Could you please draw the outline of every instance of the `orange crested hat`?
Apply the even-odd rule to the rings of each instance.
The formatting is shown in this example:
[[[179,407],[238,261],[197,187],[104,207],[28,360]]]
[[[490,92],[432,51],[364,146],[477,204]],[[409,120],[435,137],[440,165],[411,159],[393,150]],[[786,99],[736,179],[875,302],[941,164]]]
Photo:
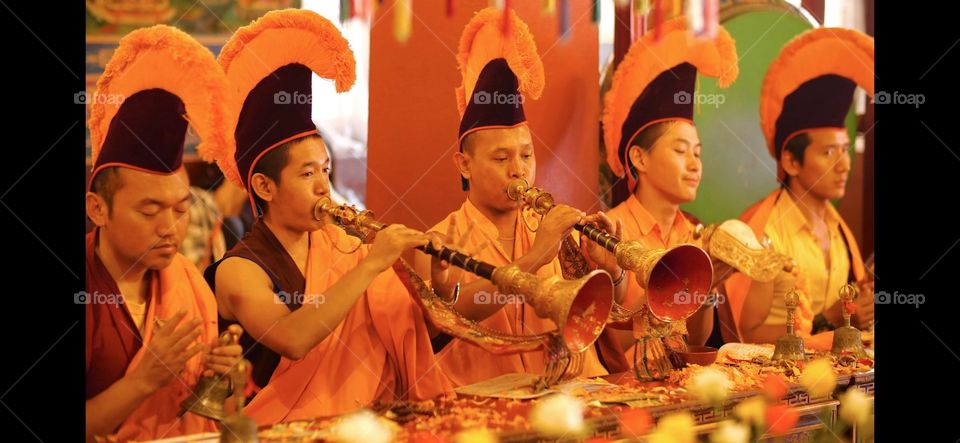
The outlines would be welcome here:
[[[784,173],[779,164],[780,153],[788,141],[797,135],[816,128],[845,128],[845,118],[852,104],[854,91],[858,85],[872,97],[874,90],[874,39],[855,30],[840,28],[817,28],[800,34],[785,45],[777,57],[770,66],[765,77],[760,96],[760,123],[767,142],[769,152],[778,162],[778,179],[784,179]]]
[[[284,9],[270,12],[252,23],[237,30],[221,51],[218,60],[226,76],[232,94],[231,103],[236,115],[234,132],[236,143],[222,149],[201,151],[201,155],[216,161],[226,177],[245,190],[257,161],[273,149],[287,142],[319,133],[311,117],[312,100],[312,73],[333,81],[337,92],[346,92],[353,86],[356,76],[355,59],[347,41],[335,25],[315,12],[297,9]]]
[[[607,152],[607,162],[614,174],[620,177],[627,175],[629,188],[634,189],[637,179],[633,173],[627,174],[628,148],[638,134],[651,125],[664,121],[679,120],[693,122],[694,100],[697,74],[718,78],[719,87],[727,87],[735,81],[738,75],[738,60],[734,40],[721,26],[713,39],[697,38],[686,24],[684,16],[664,22],[659,41],[652,32],[634,42],[615,71],[611,87],[605,97],[602,119],[604,141]]]
[[[526,99],[539,99],[544,87],[544,69],[532,35],[527,26],[512,9],[501,11],[492,7],[478,11],[466,26],[460,38],[457,60],[462,77],[462,85],[456,88],[457,109],[461,116],[459,139],[461,143],[468,134],[483,129],[514,127],[526,123],[523,104]],[[463,189],[467,189],[467,181],[462,179]]]
[[[184,32],[168,25],[157,25],[131,32],[122,38],[97,83],[92,101],[89,122],[93,169],[88,186],[92,184],[95,176],[105,168],[118,166],[159,174],[170,174],[182,167],[184,144],[188,125],[194,129],[201,141],[198,150],[222,150],[234,143],[229,123],[233,118],[227,105],[229,93],[225,76],[210,51]]]

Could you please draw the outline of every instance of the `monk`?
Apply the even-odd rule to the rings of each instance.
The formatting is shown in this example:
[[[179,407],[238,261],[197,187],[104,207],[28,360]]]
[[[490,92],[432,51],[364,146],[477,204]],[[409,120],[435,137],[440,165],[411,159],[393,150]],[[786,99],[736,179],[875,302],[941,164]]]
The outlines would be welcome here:
[[[430,229],[445,236],[444,242],[454,244],[481,260],[497,266],[515,264],[523,271],[546,277],[563,273],[558,256],[562,240],[570,235],[576,223],[600,224],[612,231],[612,225],[601,213],[590,216],[566,205],[558,205],[541,219],[506,197],[506,186],[512,179],[522,178],[533,184],[536,177],[535,152],[522,104],[497,104],[472,99],[481,95],[538,98],[543,86],[543,67],[526,24],[512,10],[508,15],[511,22],[509,36],[501,35],[503,13],[492,7],[478,12],[466,27],[461,39],[460,61],[465,85],[457,90],[461,107],[460,152],[454,154],[454,162],[460,173],[467,196],[461,208]],[[507,334],[524,335],[547,332],[557,327],[551,320],[538,317],[532,307],[515,294],[500,294],[492,283],[458,269],[446,269],[424,254],[418,253],[416,259],[418,274],[431,275],[434,289],[441,294],[450,294],[457,283],[461,284],[454,309],[466,318],[479,321],[482,326]],[[467,385],[509,373],[542,373],[544,366],[543,354],[538,352],[495,356],[464,340],[442,337],[435,341],[440,366],[455,386]],[[586,241],[583,250],[615,278],[624,274],[611,255],[595,244]],[[608,374],[592,347],[585,352],[583,376]],[[518,70],[519,65],[534,68]],[[508,46],[514,51],[498,50]]]
[[[618,68],[606,100],[603,122],[608,164],[615,175],[626,178],[631,195],[607,214],[623,224],[623,240],[639,240],[649,248],[669,248],[694,241],[693,234],[697,221],[680,209],[680,205],[692,202],[696,197],[703,171],[701,157],[702,144],[693,120],[695,106],[690,97],[694,94],[697,75],[719,78],[719,84],[724,88],[736,79],[738,71],[734,42],[727,31],[721,27],[714,40],[696,40],[687,36],[690,32],[682,19],[665,22],[662,39],[655,39],[652,33],[633,44]],[[676,338],[698,346],[705,343],[713,327],[713,305],[703,295],[683,301],[702,305],[685,323],[675,325]],[[632,272],[628,272],[627,294],[623,304],[628,310],[635,311],[646,305],[646,296]],[[630,331],[620,331],[609,328],[604,333],[616,337],[626,354],[626,362],[634,361],[634,338]],[[677,100],[685,94],[689,100]]]
[[[309,101],[274,99],[280,93],[310,97],[312,73],[334,80],[338,92],[348,90],[355,79],[353,54],[334,24],[309,10],[275,10],[238,31],[224,47],[218,59],[236,93],[236,145],[227,150],[205,153],[214,157],[226,176],[248,191],[258,220],[237,246],[204,273],[216,293],[219,314],[225,323],[239,323],[250,333],[248,357],[254,365],[254,382],[261,388],[244,411],[260,425],[341,414],[377,402],[429,399],[450,389],[436,367],[423,315],[391,267],[404,250],[427,244],[429,236],[398,224],[377,233],[371,246],[362,246],[340,228],[314,217],[316,202],[330,195],[330,158],[313,122]]]
[[[109,436],[121,440],[148,440],[216,430],[216,422],[193,414],[177,417],[181,402],[187,398],[201,375],[223,377],[239,360],[241,349],[238,345],[215,346],[218,336],[215,298],[193,263],[177,252],[185,233],[192,196],[182,160],[188,117],[204,143],[216,144],[224,138],[225,128],[216,124],[225,117],[226,81],[210,52],[185,33],[164,24],[134,31],[123,38],[97,84],[98,94],[126,94],[121,106],[98,101],[93,107],[90,125],[94,168],[86,197],[86,212],[95,227],[86,237],[86,285],[78,300],[86,304],[86,440]],[[178,76],[175,66],[191,65],[193,76]],[[238,337],[244,331],[236,325],[229,330]],[[158,71],[150,66],[170,66]]]
[[[783,295],[795,287],[801,296],[797,314],[797,333],[808,337],[805,346],[817,349],[830,349],[833,329],[843,325],[843,309],[853,312],[853,326],[868,330],[873,323],[874,300],[872,279],[868,277],[855,237],[831,202],[842,198],[851,167],[850,142],[845,123],[857,85],[873,95],[873,38],[853,30],[824,28],[805,32],[789,42],[774,61],[765,78],[761,96],[761,124],[768,143],[768,150],[777,162],[781,187],[747,210],[742,217],[761,239],[767,239],[774,249],[794,259],[796,264],[795,275],[764,283],[754,282],[739,273],[730,278],[726,287],[741,338],[746,342],[773,343],[783,334],[787,316]],[[839,290],[848,283],[856,284],[861,292],[850,307],[839,300]],[[838,64],[830,60],[846,60]]]

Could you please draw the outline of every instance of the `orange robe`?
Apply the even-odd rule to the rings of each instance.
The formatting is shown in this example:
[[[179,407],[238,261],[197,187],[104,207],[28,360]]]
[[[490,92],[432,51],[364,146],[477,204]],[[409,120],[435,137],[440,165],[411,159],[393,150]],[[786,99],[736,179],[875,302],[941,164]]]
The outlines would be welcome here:
[[[170,265],[159,271],[149,271],[146,277],[150,279],[150,291],[142,336],[126,307],[114,301],[122,300],[118,286],[96,253],[97,230],[93,230],[86,238],[86,382],[86,399],[92,398],[135,369],[147,351],[142,345],[150,342],[155,331],[155,319],[168,319],[181,310],[188,312],[183,322],[196,318],[201,320],[202,333],[195,343],[214,343],[217,338],[217,307],[213,294],[192,262],[178,253]],[[188,361],[183,372],[143,401],[122,423],[115,434],[118,440],[149,440],[217,430],[216,422],[189,413],[178,419],[179,406],[196,384],[203,369],[202,355],[198,354]]]
[[[533,352],[504,355],[494,355],[466,341],[455,338],[438,353],[437,357],[444,374],[457,386],[467,385],[510,373],[542,373],[544,368],[543,352]],[[498,241],[499,233],[498,228],[467,199],[456,213],[456,224],[454,228],[454,239],[462,239],[472,220],[477,223],[466,242],[466,249],[473,250],[485,243],[489,245],[474,257],[499,267],[512,263],[511,257]],[[509,334],[522,335],[537,334],[557,329],[552,320],[541,318],[536,315],[532,306],[518,301],[510,303],[480,323],[484,327]],[[538,219],[524,211],[519,211],[512,254],[513,259],[520,258],[531,249],[536,234],[525,227],[523,217],[532,229],[538,229]],[[607,371],[599,361],[595,347],[586,350],[582,375],[587,376],[607,375]],[[559,259],[555,258],[549,264],[542,267],[536,274],[543,277],[563,274]],[[452,220],[450,215],[429,230],[445,234]],[[467,284],[481,278],[465,271],[460,284]],[[474,297],[483,297],[480,292]],[[497,294],[486,294],[491,298]]]
[[[867,276],[855,236],[833,207],[828,207],[828,227],[831,233],[831,259],[832,269],[826,269],[821,249],[812,236],[805,232],[805,219],[791,197],[783,189],[778,189],[750,208],[741,216],[741,220],[748,224],[759,239],[769,238],[774,249],[794,259],[797,266],[795,271],[799,276],[795,285],[805,297],[797,311],[797,334],[808,337],[811,333],[813,316],[833,305],[839,298],[839,288],[848,283],[862,280]],[[740,332],[740,315],[750,290],[752,280],[744,274],[734,273],[725,283],[726,294],[738,335],[743,336]],[[786,316],[782,293],[776,294],[768,323],[785,323]],[[820,349],[829,349],[832,339],[831,334],[825,334],[818,342],[809,342],[806,346]]]
[[[622,224],[622,240],[627,241],[637,240],[649,248],[668,248],[692,242],[692,237],[695,225],[683,212],[678,211],[669,234],[669,238],[665,240],[659,226],[654,218],[633,194],[632,195],[623,202],[605,213],[615,225],[618,219]],[[624,307],[632,311],[636,311],[646,303],[645,291],[637,282],[635,273],[626,270],[625,280],[627,291],[622,303]],[[604,343],[610,343],[614,334],[624,338],[629,334],[610,331],[602,339]],[[630,348],[624,355],[627,363],[634,361],[634,348]],[[617,361],[616,356],[605,356],[605,361]],[[604,350],[615,348],[616,346],[605,345]],[[686,324],[681,324],[679,329],[684,330]]]
[[[419,400],[432,398],[452,389],[441,375],[435,361],[422,313],[392,269],[379,274],[332,333],[299,360],[281,359],[269,382],[254,398],[244,411],[260,425],[342,414],[380,400],[389,402],[402,399]],[[368,252],[369,246],[362,246],[357,252],[349,254],[339,251],[352,251],[358,242],[336,226],[330,225],[311,233],[306,273],[306,291],[303,309],[314,309],[309,300],[320,295],[346,273],[355,268]]]

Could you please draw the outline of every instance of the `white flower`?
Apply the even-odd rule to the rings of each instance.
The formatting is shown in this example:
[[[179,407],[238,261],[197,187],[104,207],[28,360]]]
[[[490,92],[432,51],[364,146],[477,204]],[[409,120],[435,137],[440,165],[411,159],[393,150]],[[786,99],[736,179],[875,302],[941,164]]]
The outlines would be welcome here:
[[[574,436],[583,432],[584,424],[583,416],[584,406],[581,401],[567,394],[562,393],[549,396],[535,404],[530,414],[530,422],[535,430],[546,436],[559,437],[566,435]]]
[[[717,430],[710,435],[710,443],[747,443],[750,437],[750,429],[745,425],[729,420],[721,422]]]
[[[392,441],[394,433],[392,429],[381,421],[376,414],[369,410],[364,409],[350,414],[342,418],[332,429],[333,436],[335,441],[347,443],[388,443]]]
[[[870,398],[859,389],[853,388],[848,390],[840,396],[840,408],[839,413],[841,418],[849,424],[854,425],[862,426],[866,424],[870,415]]]
[[[697,397],[701,402],[712,404],[718,403],[726,399],[734,384],[725,373],[717,369],[709,367],[705,367],[697,372],[691,377],[687,387],[693,395]]]

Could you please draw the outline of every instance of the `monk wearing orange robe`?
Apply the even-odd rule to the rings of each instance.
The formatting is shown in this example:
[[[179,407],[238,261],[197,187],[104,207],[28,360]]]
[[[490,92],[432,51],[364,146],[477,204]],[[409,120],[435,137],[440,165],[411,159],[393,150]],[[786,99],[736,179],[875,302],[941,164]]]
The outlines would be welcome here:
[[[120,42],[97,85],[97,96],[124,98],[120,100],[97,100],[91,110],[90,128],[94,168],[86,196],[86,212],[95,227],[86,237],[86,286],[78,301],[86,303],[86,440],[109,436],[119,441],[157,439],[218,429],[214,421],[190,413],[178,418],[181,402],[187,398],[201,375],[227,374],[240,359],[240,345],[214,346],[218,338],[215,298],[192,262],[177,252],[188,224],[186,214],[192,202],[187,174],[181,164],[188,119],[205,145],[216,146],[226,141],[226,80],[210,52],[185,33],[164,24],[128,33]],[[232,327],[233,334],[242,334],[242,328]],[[183,76],[180,69],[189,68],[190,76]]]
[[[204,273],[215,289],[220,315],[226,322],[239,322],[249,333],[250,359],[255,367],[254,380],[261,388],[244,411],[260,425],[345,413],[381,401],[429,399],[450,389],[436,367],[423,315],[391,267],[404,250],[427,244],[428,236],[396,224],[378,233],[371,247],[363,246],[339,228],[314,218],[315,203],[330,194],[329,172],[330,160],[310,114],[311,74],[334,80],[338,92],[349,90],[355,79],[355,63],[347,42],[331,22],[308,10],[273,11],[235,33],[218,58],[236,96],[233,101],[239,117],[236,123],[236,146],[204,154],[214,157],[226,176],[247,190],[259,217],[252,229],[227,256]]]
[[[822,28],[805,32],[789,42],[768,70],[761,94],[761,124],[771,154],[778,162],[778,180],[783,185],[746,211],[742,218],[760,239],[768,239],[773,249],[792,258],[796,264],[794,274],[768,283],[754,282],[742,274],[734,274],[725,285],[734,322],[743,342],[773,343],[785,332],[786,314],[783,295],[795,287],[801,296],[797,311],[797,333],[806,337],[805,346],[817,349],[830,349],[832,341],[832,330],[843,324],[843,309],[853,310],[853,326],[869,329],[873,320],[873,289],[853,234],[830,202],[844,197],[846,181],[851,168],[850,142],[845,123],[857,85],[873,96],[874,43],[872,38],[854,30]],[[860,295],[851,306],[845,308],[839,298],[839,290],[850,282],[860,287]]]
[[[631,195],[607,214],[623,224],[623,240],[638,240],[649,248],[669,248],[694,241],[693,234],[697,222],[680,209],[680,205],[694,201],[702,174],[701,142],[693,121],[696,75],[716,77],[721,88],[731,84],[738,75],[737,56],[734,41],[722,26],[713,40],[694,40],[682,17],[663,23],[663,36],[658,39],[651,32],[634,43],[617,69],[605,102],[603,125],[608,164],[615,175],[626,177]],[[682,335],[689,333],[688,342],[698,345],[705,343],[711,331],[713,320],[712,306],[706,304],[674,330]],[[634,273],[628,271],[627,290],[623,305],[633,312],[646,304],[645,291],[636,280]],[[634,362],[634,338],[631,332],[607,328],[605,339],[614,336],[626,350],[626,362]],[[688,302],[704,303],[698,297]]]
[[[497,266],[516,264],[523,271],[546,277],[563,273],[558,256],[562,239],[570,235],[575,224],[603,222],[601,214],[589,216],[569,206],[559,205],[541,219],[506,196],[506,185],[513,179],[522,178],[533,184],[536,174],[535,152],[521,101],[510,101],[510,97],[539,98],[544,84],[543,67],[527,25],[511,10],[507,15],[511,21],[508,34],[504,37],[502,21],[505,14],[492,7],[476,13],[461,35],[459,60],[464,84],[456,90],[461,117],[460,136],[461,151],[453,155],[468,196],[461,207],[431,229],[481,260]],[[440,294],[449,294],[456,283],[461,283],[459,297],[454,307],[461,315],[480,322],[481,326],[507,334],[524,335],[544,333],[557,328],[551,320],[538,317],[531,306],[517,296],[499,293],[493,283],[458,269],[441,272],[425,254],[417,253],[417,273],[433,276],[432,285]],[[510,373],[543,373],[544,361],[541,351],[496,356],[466,341],[442,336],[436,343],[439,365],[455,386],[463,386]],[[583,375],[591,376],[607,374],[592,346],[585,352]],[[614,277],[623,275],[610,254],[594,245],[589,254],[599,262],[609,262],[606,270]],[[497,102],[494,97],[508,97]]]

